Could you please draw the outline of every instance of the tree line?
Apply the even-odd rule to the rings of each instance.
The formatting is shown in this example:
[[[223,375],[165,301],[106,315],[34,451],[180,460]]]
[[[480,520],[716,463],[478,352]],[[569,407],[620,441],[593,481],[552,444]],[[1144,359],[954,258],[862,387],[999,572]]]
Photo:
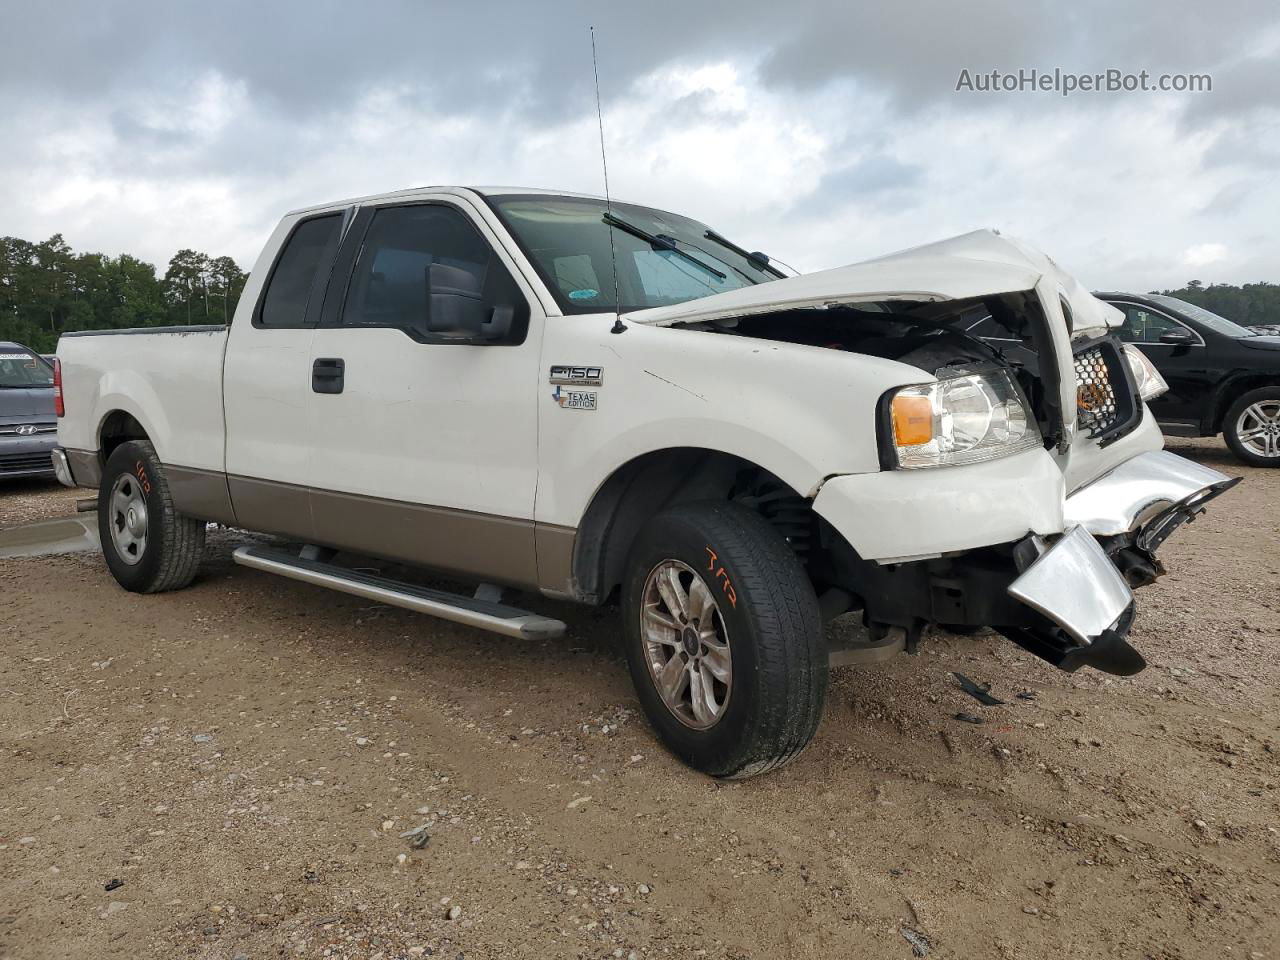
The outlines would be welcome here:
[[[1247,283],[1241,286],[1226,284],[1210,284],[1206,286],[1200,280],[1192,280],[1181,289],[1160,291],[1165,294],[1193,303],[1244,326],[1259,325],[1280,325],[1280,284],[1267,282]]]
[[[51,353],[63,331],[230,322],[248,275],[228,256],[215,257],[187,248],[174,253],[163,276],[158,275],[155,266],[127,253],[114,257],[98,253],[75,253],[59,233],[38,244],[13,237],[0,237],[0,339],[21,342],[38,352]]]
[[[38,244],[12,237],[0,237],[0,340],[18,341],[42,353],[51,353],[63,331],[230,322],[248,275],[228,256],[212,257],[191,249],[180,249],[170,260],[162,277],[153,265],[126,253],[114,258],[100,253],[74,253],[60,233]],[[1242,325],[1280,324],[1280,284],[1265,282],[1230,285],[1191,281],[1181,288],[1159,291],[1204,307]]]

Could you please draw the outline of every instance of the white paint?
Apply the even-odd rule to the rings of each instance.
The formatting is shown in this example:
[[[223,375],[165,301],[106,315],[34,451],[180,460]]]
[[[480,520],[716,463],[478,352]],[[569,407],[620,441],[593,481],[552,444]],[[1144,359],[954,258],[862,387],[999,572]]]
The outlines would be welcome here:
[[[620,336],[609,314],[562,316],[550,294],[483,201],[462,188],[430,188],[365,199],[364,204],[444,199],[463,210],[496,247],[533,306],[527,339],[518,347],[423,344],[391,329],[261,330],[249,322],[265,274],[299,212],[286,216],[259,258],[230,332],[70,338],[60,344],[68,413],[58,433],[62,446],[97,450],[100,424],[113,409],[130,411],[149,432],[162,461],[343,492],[576,527],[598,489],[617,468],[648,453],[686,446],[729,453],[765,468],[803,494],[867,557],[906,557],[1006,542],[1029,532],[1061,532],[1064,495],[1138,453],[1161,445],[1153,420],[1106,448],[1077,435],[1064,455],[1037,450],[979,465],[897,473],[880,471],[875,417],[878,399],[888,390],[934,378],[914,366],[860,354],[682,329],[681,324],[795,306],[900,298],[952,299],[1024,290],[1036,296],[1048,317],[1060,367],[1063,409],[1075,410],[1074,374],[1063,300],[1070,306],[1076,335],[1102,332],[1119,318],[1041,252],[984,230],[858,264],[632,314]],[[556,363],[603,367],[595,411],[567,409],[556,402],[548,375]],[[345,393],[325,396],[311,391],[311,363],[318,357],[342,357],[346,362]],[[224,344],[226,428],[221,387]]]

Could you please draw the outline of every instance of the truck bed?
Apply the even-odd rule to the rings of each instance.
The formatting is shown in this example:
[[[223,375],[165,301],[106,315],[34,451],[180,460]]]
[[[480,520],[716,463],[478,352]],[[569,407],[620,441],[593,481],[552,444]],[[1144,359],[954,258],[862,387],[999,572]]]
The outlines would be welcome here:
[[[146,430],[163,462],[221,471],[225,461],[225,432],[221,387],[222,367],[228,327],[221,325],[193,325],[63,333],[56,353],[61,364],[65,415],[59,421],[58,444],[69,451],[98,451],[102,446],[100,439],[109,414],[132,416]]]

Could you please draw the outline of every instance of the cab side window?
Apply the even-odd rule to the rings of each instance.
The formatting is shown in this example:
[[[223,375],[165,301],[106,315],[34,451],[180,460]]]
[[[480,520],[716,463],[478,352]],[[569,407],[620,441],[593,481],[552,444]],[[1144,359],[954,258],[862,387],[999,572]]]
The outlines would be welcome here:
[[[442,203],[380,208],[372,218],[350,280],[341,322],[343,326],[394,327],[422,342],[474,342],[521,343],[528,325],[528,306],[521,291],[490,245],[463,213]]]
[[[294,228],[276,261],[254,320],[256,327],[299,327],[306,324],[309,305],[314,301],[317,308],[339,243],[343,214],[335,213],[302,221]]]
[[[1125,321],[1119,332],[1122,340],[1133,343],[1159,343],[1161,334],[1172,329],[1186,329],[1179,324],[1163,315],[1135,305],[1126,305],[1124,309],[1125,313]]]

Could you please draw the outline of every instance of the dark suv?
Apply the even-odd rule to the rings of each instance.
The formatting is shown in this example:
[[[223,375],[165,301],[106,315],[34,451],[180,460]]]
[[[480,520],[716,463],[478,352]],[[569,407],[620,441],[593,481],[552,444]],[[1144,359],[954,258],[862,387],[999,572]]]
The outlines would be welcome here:
[[[1280,467],[1280,336],[1261,335],[1196,305],[1171,297],[1155,294],[1097,293],[1098,297],[1125,312],[1125,322],[1119,333],[1123,340],[1137,345],[1156,367],[1170,387],[1167,393],[1148,402],[1166,434],[1186,436],[1213,436],[1221,432],[1230,448],[1242,461],[1255,466]]]
[[[24,346],[9,342],[0,342],[0,480],[11,478],[55,476],[51,454],[56,442],[57,428],[53,385],[55,372],[48,362]]]

